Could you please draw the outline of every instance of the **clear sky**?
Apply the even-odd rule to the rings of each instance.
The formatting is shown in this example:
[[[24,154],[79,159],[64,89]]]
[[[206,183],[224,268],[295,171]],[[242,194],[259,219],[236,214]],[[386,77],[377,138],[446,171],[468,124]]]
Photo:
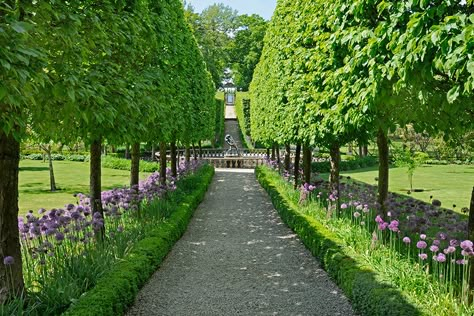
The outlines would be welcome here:
[[[187,3],[189,3],[194,7],[196,12],[201,12],[202,10],[215,3],[222,3],[236,10],[241,14],[257,14],[268,20],[270,19],[276,6],[276,0],[187,0]]]

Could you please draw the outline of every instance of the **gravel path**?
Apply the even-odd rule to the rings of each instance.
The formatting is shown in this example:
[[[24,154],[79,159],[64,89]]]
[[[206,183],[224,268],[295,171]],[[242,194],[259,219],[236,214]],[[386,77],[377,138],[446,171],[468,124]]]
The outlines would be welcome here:
[[[252,171],[217,171],[205,199],[196,211],[187,231],[180,241],[176,244],[160,268],[141,291],[127,315],[330,315],[354,315],[349,302],[295,235],[281,221],[266,194],[256,180]]]

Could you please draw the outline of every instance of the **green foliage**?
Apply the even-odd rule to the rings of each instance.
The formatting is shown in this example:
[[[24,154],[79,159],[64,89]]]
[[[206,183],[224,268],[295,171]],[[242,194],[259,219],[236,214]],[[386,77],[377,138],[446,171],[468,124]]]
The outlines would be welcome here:
[[[205,167],[196,174],[181,181],[178,204],[174,205],[169,217],[166,221],[159,224],[152,230],[148,232],[146,237],[135,244],[130,253],[99,280],[94,288],[83,295],[62,315],[79,315],[120,315],[124,313],[128,306],[132,304],[139,290],[159,266],[173,245],[183,234],[192,216],[194,210],[204,197],[205,193],[214,173],[213,168]]]
[[[354,170],[362,168],[371,167],[377,165],[377,161],[376,157],[370,156],[364,157],[359,157],[349,160],[342,160],[340,163],[340,171],[347,171]],[[312,162],[311,167],[312,172],[321,173],[329,173],[331,168],[329,161],[323,161],[319,162]]]
[[[319,258],[323,267],[336,282],[350,299],[355,310],[362,315],[422,315],[423,313],[407,301],[402,292],[385,281],[370,267],[364,264],[359,258],[349,254],[350,252],[344,246],[344,242],[315,218],[301,212],[300,207],[297,203],[298,199],[291,196],[282,183],[279,175],[263,167],[257,167],[257,178],[260,183],[269,194],[273,204],[283,220],[299,237],[312,254]]]
[[[213,147],[222,147],[222,141],[224,137],[225,125],[225,106],[223,101],[219,99],[215,99],[216,112],[215,123],[215,135]]]
[[[122,158],[117,158],[109,156],[103,156],[101,160],[103,168],[108,168],[120,170],[131,170],[131,160],[126,159]],[[159,163],[156,162],[140,161],[139,169],[141,173],[142,172],[151,173],[159,170]]]

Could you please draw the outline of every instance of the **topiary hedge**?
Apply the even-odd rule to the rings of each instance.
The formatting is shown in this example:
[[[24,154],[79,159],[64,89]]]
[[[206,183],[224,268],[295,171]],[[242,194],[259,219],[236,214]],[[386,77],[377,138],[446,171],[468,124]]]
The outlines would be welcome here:
[[[180,182],[177,199],[181,201],[172,212],[169,218],[160,224],[143,239],[137,242],[128,256],[108,273],[101,278],[95,287],[86,293],[69,308],[63,315],[72,316],[92,316],[96,315],[105,316],[111,316],[122,315],[133,302],[140,289],[159,266],[174,244],[184,233],[195,209],[202,200],[205,194],[214,174],[214,169],[208,165],[197,172],[197,177],[192,176],[184,179]]]
[[[350,299],[353,307],[359,314],[372,316],[379,315],[401,315],[405,316],[414,315],[422,315],[423,313],[405,299],[400,291],[384,281],[373,271],[359,262],[345,253],[343,242],[315,219],[298,211],[299,207],[285,192],[277,180],[281,180],[271,171],[263,167],[257,167],[256,174],[258,180],[262,186],[268,193],[276,209],[285,223],[296,233],[311,253],[321,261],[322,266]]]
[[[355,159],[340,162],[340,171],[346,171],[369,167],[377,165],[377,158],[372,156],[367,156],[365,157],[359,157]],[[320,162],[312,162],[311,167],[313,172],[322,173],[330,173],[330,161],[322,161]]]

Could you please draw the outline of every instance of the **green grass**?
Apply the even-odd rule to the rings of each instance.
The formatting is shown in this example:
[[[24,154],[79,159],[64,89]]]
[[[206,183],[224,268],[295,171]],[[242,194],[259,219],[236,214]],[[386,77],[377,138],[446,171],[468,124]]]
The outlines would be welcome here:
[[[20,162],[19,185],[19,201],[20,215],[24,215],[30,209],[36,212],[39,208],[43,208],[50,209],[56,207],[62,207],[66,204],[76,202],[73,193],[83,193],[87,194],[89,191],[89,163],[64,161],[55,161],[53,165],[55,173],[56,184],[59,190],[56,192],[50,192],[48,163],[40,161],[23,160]],[[102,168],[102,189],[107,190],[117,187],[121,187],[129,184],[129,171]],[[145,178],[148,174],[140,173],[141,179]]]
[[[456,206],[455,210],[459,212],[462,207],[469,207],[471,192],[474,182],[474,165],[425,165],[416,169],[413,178],[413,187],[416,189],[424,189],[424,192],[414,192],[409,195],[415,198],[426,202],[430,202],[430,196],[441,201],[443,207],[451,209],[454,203]],[[389,179],[389,191],[401,194],[407,194],[409,187],[408,177],[406,172],[406,168],[391,168]],[[353,179],[375,185],[376,183],[375,179],[378,175],[378,167],[368,168],[342,172],[341,174],[346,176],[350,175]]]

